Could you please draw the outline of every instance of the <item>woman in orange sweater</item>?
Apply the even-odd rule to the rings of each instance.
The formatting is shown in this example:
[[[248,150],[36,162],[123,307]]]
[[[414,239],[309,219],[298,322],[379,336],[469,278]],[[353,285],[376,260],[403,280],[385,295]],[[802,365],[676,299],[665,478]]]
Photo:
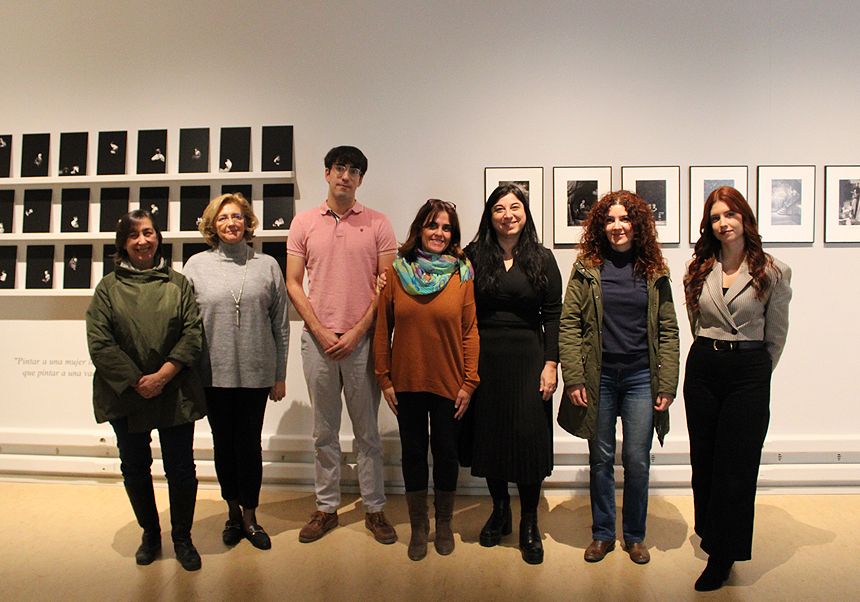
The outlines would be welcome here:
[[[440,555],[453,552],[454,542],[451,524],[459,468],[457,438],[460,421],[479,382],[477,371],[479,344],[475,309],[472,267],[459,245],[460,231],[455,204],[431,198],[420,208],[393,265],[386,273],[386,285],[380,294],[374,344],[376,375],[386,401],[398,420],[402,452],[402,465],[412,533],[408,549],[409,559],[420,560],[426,555],[429,524],[427,501],[429,470],[427,458],[428,440],[433,456],[435,527],[434,546]]]

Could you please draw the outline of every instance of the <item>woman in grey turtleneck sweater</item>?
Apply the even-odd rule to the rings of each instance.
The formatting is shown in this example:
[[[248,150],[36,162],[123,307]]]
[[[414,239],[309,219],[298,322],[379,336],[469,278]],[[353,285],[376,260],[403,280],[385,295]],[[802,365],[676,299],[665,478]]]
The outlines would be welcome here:
[[[233,546],[246,537],[258,549],[269,549],[272,541],[255,519],[262,478],[261,434],[267,397],[277,401],[284,397],[289,326],[286,291],[282,272],[274,258],[255,252],[249,244],[258,221],[249,202],[239,193],[222,195],[213,199],[203,213],[200,230],[211,250],[191,256],[182,271],[194,287],[203,320],[205,340],[201,372],[204,380],[209,419],[213,435],[215,466],[223,497],[228,503],[228,517],[222,536],[224,543]]]

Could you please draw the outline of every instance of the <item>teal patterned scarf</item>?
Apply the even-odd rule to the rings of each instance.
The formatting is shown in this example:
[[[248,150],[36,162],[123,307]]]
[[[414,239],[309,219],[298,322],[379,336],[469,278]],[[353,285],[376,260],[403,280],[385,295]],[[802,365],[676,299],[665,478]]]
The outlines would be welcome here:
[[[393,265],[394,269],[407,293],[411,295],[425,295],[437,293],[445,287],[455,270],[459,269],[460,281],[465,282],[474,278],[473,267],[467,258],[460,260],[451,255],[428,254],[418,249],[416,262],[408,262],[402,257],[398,256]]]

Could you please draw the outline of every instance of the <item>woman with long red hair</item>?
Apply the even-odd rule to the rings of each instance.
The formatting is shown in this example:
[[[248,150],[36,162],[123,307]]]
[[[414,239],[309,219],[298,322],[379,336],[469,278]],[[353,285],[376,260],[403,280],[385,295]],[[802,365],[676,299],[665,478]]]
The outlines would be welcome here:
[[[690,444],[696,533],[701,537],[701,547],[709,556],[707,566],[695,584],[697,592],[719,589],[727,579],[734,561],[750,560],[756,487],[761,451],[768,428],[771,374],[779,359],[787,337],[791,268],[763,251],[755,217],[745,198],[733,187],[723,186],[713,191],[706,200],[694,257],[688,264],[684,281],[686,302],[694,340],[686,364],[684,394]]]

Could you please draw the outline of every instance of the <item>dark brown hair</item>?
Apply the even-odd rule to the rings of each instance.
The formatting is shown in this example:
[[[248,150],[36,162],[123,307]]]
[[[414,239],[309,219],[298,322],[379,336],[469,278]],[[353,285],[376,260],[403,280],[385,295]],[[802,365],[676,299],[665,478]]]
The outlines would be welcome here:
[[[150,213],[145,210],[139,209],[128,212],[118,220],[115,241],[116,250],[113,256],[114,261],[117,265],[123,261],[130,261],[126,246],[128,239],[137,228],[142,220],[148,219],[157,235],[158,245],[154,255],[154,265],[158,266],[162,257],[161,253],[163,237],[161,232],[154,222]]]
[[[651,209],[641,197],[629,191],[621,190],[605,194],[592,208],[584,221],[579,253],[577,259],[589,267],[596,267],[603,264],[604,259],[610,252],[611,246],[607,236],[605,224],[611,206],[618,205],[624,207],[633,227],[632,249],[634,256],[634,270],[639,276],[650,277],[668,272],[657,238],[656,227]]]
[[[763,251],[761,237],[758,231],[756,219],[749,204],[740,192],[730,186],[722,186],[711,192],[704,205],[702,218],[699,228],[700,236],[694,247],[694,257],[684,278],[686,304],[694,311],[698,310],[699,300],[704,283],[714,264],[722,245],[715,235],[711,220],[711,210],[715,203],[722,202],[742,217],[746,260],[757,299],[761,300],[773,282],[768,268],[775,269],[779,278],[780,271],[773,263],[773,257]]]
[[[460,246],[461,231],[455,205],[450,202],[437,199],[428,199],[419,209],[417,214],[410,227],[408,237],[398,250],[400,255],[409,262],[414,262],[417,258],[417,252],[421,245],[421,233],[423,228],[435,219],[439,213],[444,212],[448,215],[451,227],[451,239],[448,247],[445,252],[460,259],[464,258],[464,254]]]

